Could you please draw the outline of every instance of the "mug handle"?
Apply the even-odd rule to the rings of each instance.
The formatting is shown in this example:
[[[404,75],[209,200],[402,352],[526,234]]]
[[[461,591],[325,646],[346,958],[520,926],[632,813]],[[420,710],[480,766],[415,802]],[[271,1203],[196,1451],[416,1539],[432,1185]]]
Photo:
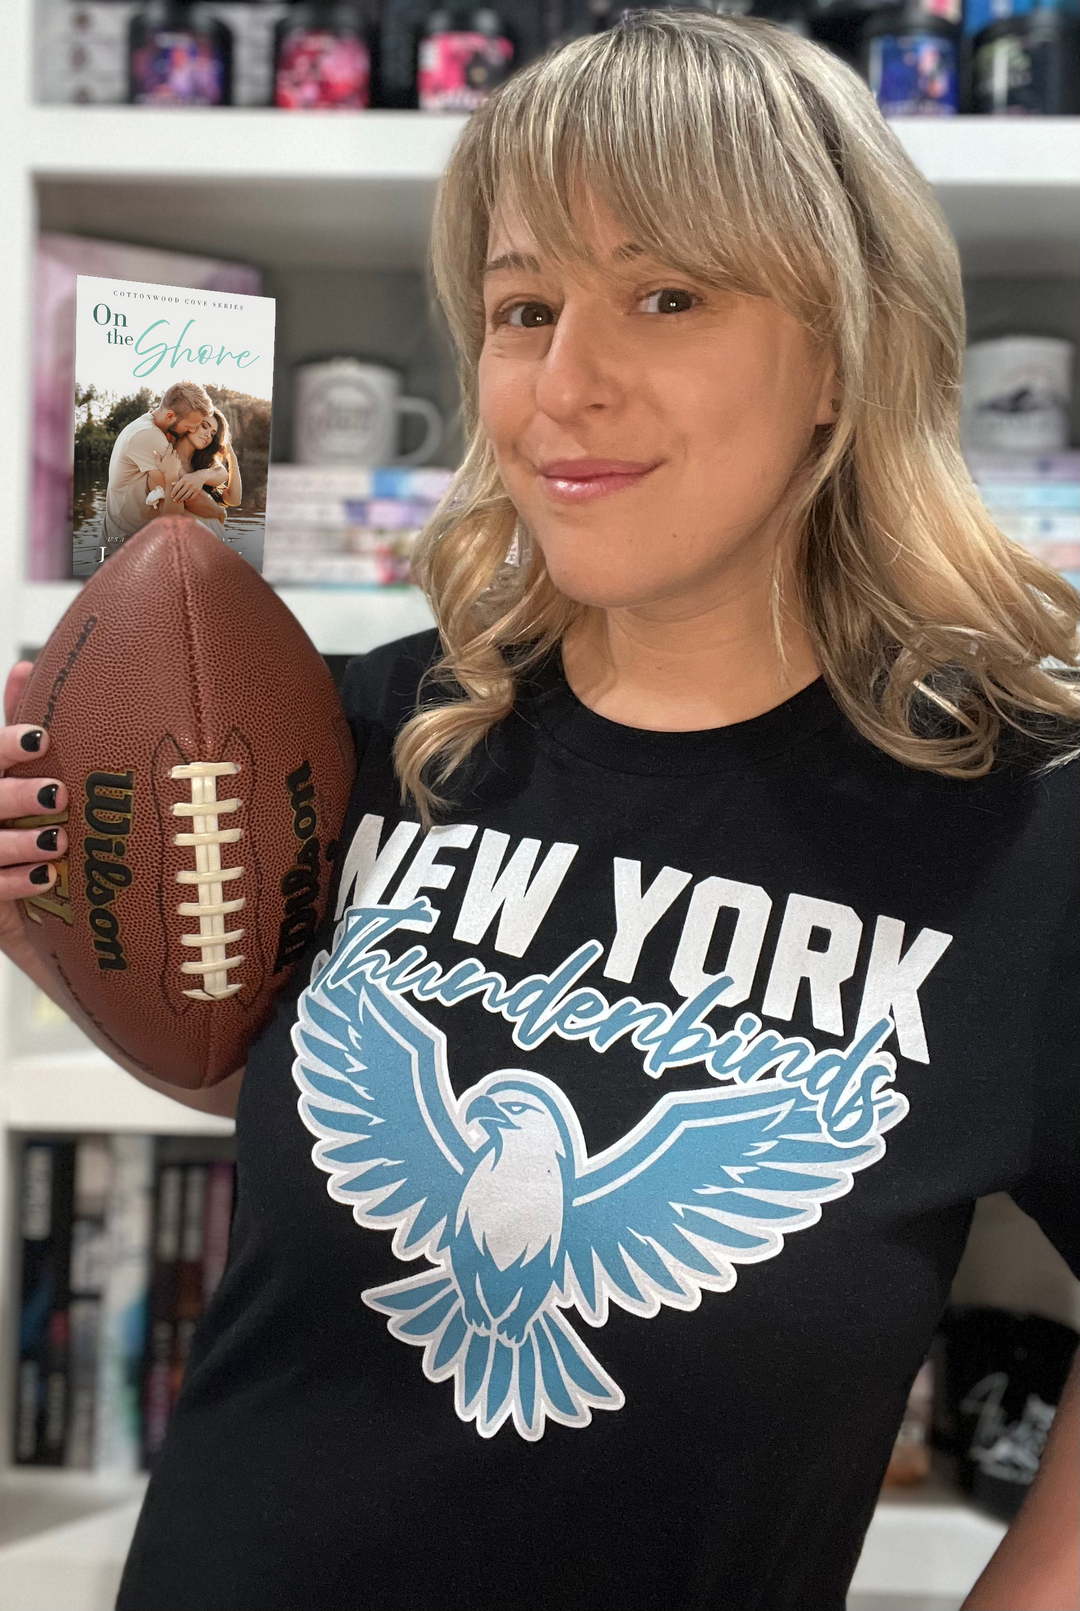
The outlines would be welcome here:
[[[426,435],[418,447],[396,457],[393,462],[398,465],[417,465],[426,462],[437,450],[442,440],[444,426],[441,414],[437,407],[427,399],[409,396],[399,396],[396,400],[398,415],[413,414],[423,418],[426,425]]]

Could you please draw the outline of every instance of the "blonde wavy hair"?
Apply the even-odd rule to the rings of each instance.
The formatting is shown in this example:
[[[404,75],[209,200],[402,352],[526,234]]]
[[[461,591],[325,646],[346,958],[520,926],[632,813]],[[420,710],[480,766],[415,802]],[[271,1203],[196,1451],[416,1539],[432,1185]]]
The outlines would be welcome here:
[[[995,528],[961,458],[958,421],[965,320],[957,252],[930,190],[854,72],[825,50],[768,22],[692,12],[638,11],[531,64],[509,79],[469,118],[440,183],[432,235],[432,279],[457,349],[467,452],[419,540],[414,569],[436,615],[444,655],[425,677],[419,707],[395,740],[395,770],[426,824],[444,801],[437,791],[513,704],[519,677],[553,650],[582,607],[558,592],[501,482],[478,412],[477,366],[485,331],[482,275],[495,205],[509,202],[559,263],[594,263],[573,204],[583,183],[652,255],[709,285],[775,299],[836,355],[843,398],[835,424],[820,429],[794,510],[799,606],[831,695],[867,740],[907,765],[974,778],[992,767],[1004,723],[1034,731],[1051,765],[1067,752],[1066,718],[1075,718],[1078,596],[1065,580]],[[778,567],[773,597],[778,636],[781,606]]]

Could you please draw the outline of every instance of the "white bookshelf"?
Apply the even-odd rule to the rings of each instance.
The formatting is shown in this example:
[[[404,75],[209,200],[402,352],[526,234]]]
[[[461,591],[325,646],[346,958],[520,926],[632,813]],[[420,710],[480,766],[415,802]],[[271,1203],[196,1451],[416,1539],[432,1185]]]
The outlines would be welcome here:
[[[22,647],[42,644],[79,589],[76,583],[28,583],[24,578],[31,448],[31,309],[34,235],[44,214],[55,228],[242,259],[275,271],[412,271],[423,268],[434,188],[464,121],[459,117],[396,112],[291,115],[259,110],[182,111],[34,105],[32,95],[32,0],[7,0],[5,94],[0,103],[0,212],[5,234],[0,260],[0,342],[5,380],[4,496],[0,501],[0,680]],[[934,185],[970,275],[1028,282],[1045,275],[1080,277],[1080,119],[953,119],[898,122],[900,140]],[[27,1131],[130,1130],[218,1133],[230,1127],[140,1086],[92,1047],[72,1024],[57,1022],[0,955],[0,1296],[10,1294],[12,1234],[11,1136]],[[137,1512],[141,1484],[111,1485],[101,1478],[8,1469],[11,1319],[6,1318],[0,1344],[0,1611],[106,1611]],[[906,1593],[957,1606],[1003,1531],[940,1488],[917,1497],[882,1499],[852,1589],[863,1596]],[[322,652],[356,654],[431,623],[427,606],[416,592],[283,587],[280,594]],[[197,173],[186,156],[194,117],[213,137],[200,143]]]

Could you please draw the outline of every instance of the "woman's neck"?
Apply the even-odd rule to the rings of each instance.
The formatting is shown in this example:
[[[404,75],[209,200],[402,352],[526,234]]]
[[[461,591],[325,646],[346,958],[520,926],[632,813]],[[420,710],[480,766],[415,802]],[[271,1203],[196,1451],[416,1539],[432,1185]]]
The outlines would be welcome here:
[[[813,682],[820,672],[808,633],[796,619],[784,619],[782,655],[778,646],[769,597],[743,595],[719,600],[673,601],[639,608],[587,609],[566,634],[562,647],[565,675],[576,696],[595,713],[628,726],[661,731],[686,731],[730,725],[765,713]]]

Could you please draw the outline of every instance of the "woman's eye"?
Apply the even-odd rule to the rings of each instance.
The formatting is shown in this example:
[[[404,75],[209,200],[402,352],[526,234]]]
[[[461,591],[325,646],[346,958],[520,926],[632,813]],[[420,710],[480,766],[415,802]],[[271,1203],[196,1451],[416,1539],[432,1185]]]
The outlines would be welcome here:
[[[506,309],[499,322],[508,323],[512,328],[533,329],[542,327],[550,317],[551,310],[544,304],[537,302],[523,302]],[[515,317],[519,312],[522,316],[520,322]]]
[[[538,301],[525,301],[513,305],[495,316],[495,324],[525,330],[538,329],[554,322],[554,314],[549,305]],[[702,299],[691,291],[678,287],[665,287],[648,295],[644,300],[647,311],[668,314],[687,312]]]
[[[659,307],[648,311],[664,313],[675,313],[687,311],[698,299],[694,294],[684,289],[675,287],[666,287],[652,293],[645,298],[646,303],[659,300]]]

